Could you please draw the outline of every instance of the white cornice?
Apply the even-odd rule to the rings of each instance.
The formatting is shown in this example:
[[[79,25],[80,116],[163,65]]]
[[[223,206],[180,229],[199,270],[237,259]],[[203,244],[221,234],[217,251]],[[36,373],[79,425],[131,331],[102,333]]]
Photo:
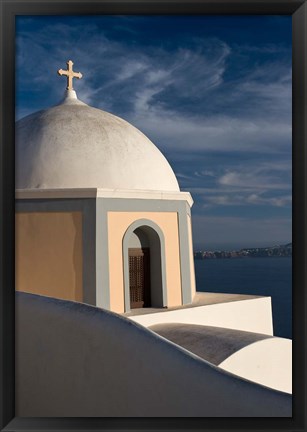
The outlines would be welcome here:
[[[134,199],[180,200],[181,201],[185,200],[192,208],[193,202],[190,192],[176,192],[170,191],[170,192],[134,190],[104,189],[93,188],[81,189],[73,188],[71,189],[17,189],[15,192],[15,199],[58,199],[81,198],[111,198]]]

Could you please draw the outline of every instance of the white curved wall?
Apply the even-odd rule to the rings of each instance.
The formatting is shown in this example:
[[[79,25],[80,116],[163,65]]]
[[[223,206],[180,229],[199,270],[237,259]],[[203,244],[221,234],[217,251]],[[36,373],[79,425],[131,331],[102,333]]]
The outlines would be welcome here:
[[[139,323],[144,326],[147,327],[157,324],[170,323],[181,323],[203,325],[226,328],[264,334],[269,335],[273,335],[273,329],[271,297],[261,297],[249,299],[194,307],[165,311],[158,313],[150,313],[142,315],[129,316],[129,319]]]
[[[291,397],[287,395],[235,377],[217,368],[123,317],[88,305],[21,293],[16,293],[16,416],[79,416],[130,416],[134,417],[159,416],[224,416],[229,417],[246,416],[291,417]]]
[[[243,348],[235,353],[218,365],[225,370],[250,380],[287,393],[292,393],[292,340],[280,338],[275,337],[256,342]]]

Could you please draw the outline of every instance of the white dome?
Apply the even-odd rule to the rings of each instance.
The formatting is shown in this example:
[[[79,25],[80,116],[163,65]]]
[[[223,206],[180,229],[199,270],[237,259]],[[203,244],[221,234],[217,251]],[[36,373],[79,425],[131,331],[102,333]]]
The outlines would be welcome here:
[[[68,90],[64,102],[59,105],[30,115],[16,122],[16,189],[47,189],[92,188],[169,191],[179,191],[179,187],[174,173],[166,159],[154,144],[140,131],[124,120],[111,114],[89,106],[78,100],[74,91]]]

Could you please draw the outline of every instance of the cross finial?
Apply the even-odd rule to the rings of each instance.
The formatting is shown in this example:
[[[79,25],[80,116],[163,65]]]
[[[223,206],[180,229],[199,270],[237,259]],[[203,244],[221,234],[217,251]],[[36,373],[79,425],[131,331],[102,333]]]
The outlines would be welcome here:
[[[70,60],[66,62],[67,66],[67,70],[59,69],[57,72],[58,74],[62,76],[63,75],[67,76],[67,90],[73,90],[73,81],[72,83],[73,78],[77,78],[80,79],[82,78],[82,74],[79,72],[77,73],[72,70],[72,67],[74,63]]]

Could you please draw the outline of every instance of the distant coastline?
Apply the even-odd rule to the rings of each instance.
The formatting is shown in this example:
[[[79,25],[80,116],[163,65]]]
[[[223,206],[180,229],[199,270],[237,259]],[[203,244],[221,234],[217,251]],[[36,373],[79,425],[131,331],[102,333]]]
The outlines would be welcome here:
[[[287,244],[268,247],[262,248],[246,248],[238,250],[224,251],[226,250],[204,251],[200,250],[194,252],[194,258],[202,260],[203,259],[209,259],[232,258],[246,258],[269,257],[292,257],[292,242]]]

